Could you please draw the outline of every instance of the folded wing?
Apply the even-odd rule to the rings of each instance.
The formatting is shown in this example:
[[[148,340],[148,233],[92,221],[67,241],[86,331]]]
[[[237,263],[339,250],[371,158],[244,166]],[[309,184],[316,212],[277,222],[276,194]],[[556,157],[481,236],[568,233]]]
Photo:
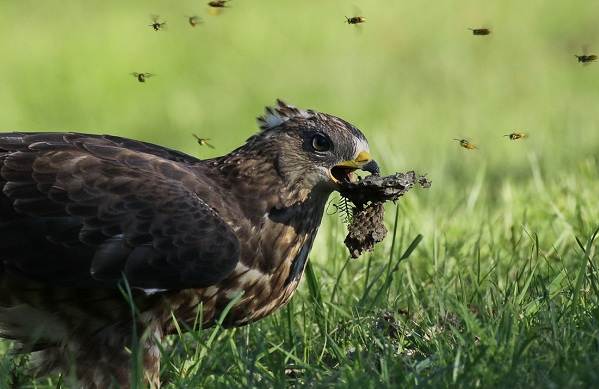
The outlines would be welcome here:
[[[131,286],[140,288],[177,289],[209,286],[222,280],[233,270],[239,258],[239,243],[231,228],[199,193],[212,184],[209,179],[193,172],[188,166],[199,161],[187,155],[154,145],[122,138],[66,133],[7,133],[0,136],[0,273],[35,280],[54,285],[85,287],[113,287],[125,276]]]

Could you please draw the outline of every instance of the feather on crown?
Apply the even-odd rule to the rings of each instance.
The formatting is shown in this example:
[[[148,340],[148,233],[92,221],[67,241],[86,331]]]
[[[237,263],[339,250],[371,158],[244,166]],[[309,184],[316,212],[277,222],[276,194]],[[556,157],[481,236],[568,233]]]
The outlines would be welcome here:
[[[302,118],[307,119],[318,115],[314,110],[304,110],[288,104],[277,98],[275,107],[271,107],[269,106],[265,108],[265,114],[257,118],[257,121],[261,130],[267,130],[276,127],[293,118]]]

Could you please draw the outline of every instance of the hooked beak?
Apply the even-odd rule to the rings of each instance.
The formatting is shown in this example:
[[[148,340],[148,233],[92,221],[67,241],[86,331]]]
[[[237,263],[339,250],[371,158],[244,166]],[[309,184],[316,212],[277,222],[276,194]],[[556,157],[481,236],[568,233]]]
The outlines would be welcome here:
[[[361,151],[356,157],[355,159],[342,162],[333,167],[330,171],[330,175],[333,181],[337,184],[347,182],[352,182],[356,180],[356,176],[353,172],[359,169],[369,172],[374,175],[379,175],[380,171],[377,163],[371,157],[368,151]]]

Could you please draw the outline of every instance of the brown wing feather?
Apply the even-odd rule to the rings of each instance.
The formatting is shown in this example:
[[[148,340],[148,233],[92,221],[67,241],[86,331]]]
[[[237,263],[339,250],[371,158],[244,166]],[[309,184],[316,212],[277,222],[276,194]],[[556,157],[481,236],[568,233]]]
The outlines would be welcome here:
[[[0,134],[0,200],[0,233],[4,238],[0,246],[0,256],[7,271],[46,282],[82,286],[115,285],[124,273],[132,287],[175,289],[209,286],[221,280],[232,271],[239,258],[239,243],[233,231],[197,193],[211,184],[187,168],[186,163],[195,159],[159,147],[121,138],[52,133],[21,134],[23,133]]]

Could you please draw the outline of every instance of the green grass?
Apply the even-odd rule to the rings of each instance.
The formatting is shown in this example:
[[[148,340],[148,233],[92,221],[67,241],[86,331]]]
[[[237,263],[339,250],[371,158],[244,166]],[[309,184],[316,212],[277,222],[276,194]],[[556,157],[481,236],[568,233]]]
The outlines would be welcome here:
[[[278,96],[296,105],[319,109],[348,119],[364,131],[385,172],[411,170],[427,172],[434,185],[428,190],[412,190],[397,206],[387,205],[389,236],[373,253],[351,261],[342,243],[346,229],[337,216],[325,217],[302,285],[288,306],[261,322],[236,330],[213,329],[171,337],[163,352],[163,377],[168,388],[295,387],[495,387],[591,387],[599,384],[599,280],[595,238],[599,222],[599,159],[599,125],[595,114],[599,93],[599,64],[581,67],[572,56],[584,45],[599,52],[599,3],[587,1],[419,1],[385,2],[366,0],[357,3],[368,20],[360,31],[344,23],[344,16],[354,13],[354,6],[342,1],[236,1],[221,16],[207,16],[204,1],[0,1],[0,75],[0,130],[70,130],[130,136],[207,157],[230,151],[256,130],[254,118]],[[0,359],[0,388],[15,378],[23,387],[56,388],[58,377],[34,383],[22,376],[21,360],[7,355]],[[168,21],[168,31],[152,32],[149,14],[159,14]],[[530,139],[513,143],[501,136],[517,128],[530,133]],[[465,28],[484,25],[494,28],[490,37],[472,37]],[[467,137],[480,147],[476,152],[463,150],[451,139]],[[157,73],[147,84],[138,84],[128,73],[137,71]],[[190,133],[211,138],[217,150],[198,147]],[[184,15],[199,14],[206,22],[194,30],[185,24]]]

